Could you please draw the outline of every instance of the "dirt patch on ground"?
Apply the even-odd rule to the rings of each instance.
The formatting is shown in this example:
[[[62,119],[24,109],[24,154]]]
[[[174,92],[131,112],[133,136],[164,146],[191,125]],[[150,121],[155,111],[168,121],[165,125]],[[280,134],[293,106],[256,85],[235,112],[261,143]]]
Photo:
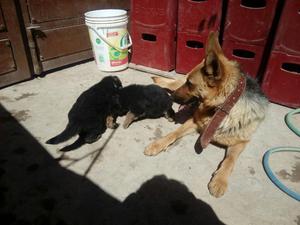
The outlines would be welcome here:
[[[20,100],[28,98],[28,97],[37,95],[37,93],[23,93],[22,95],[14,99],[16,100]]]
[[[29,112],[29,110],[25,110],[17,111],[13,110],[12,112],[12,116],[19,121],[26,121],[27,119],[31,117],[28,112]]]
[[[255,171],[253,167],[248,167],[249,171],[250,174],[253,175],[255,174]]]
[[[12,114],[8,116],[6,115],[0,115],[0,121],[1,123],[14,122],[14,118],[15,119],[19,121],[24,121],[31,117],[28,112],[30,111],[28,110],[23,110],[19,111],[13,110],[9,113]]]
[[[284,169],[277,172],[276,173],[281,179],[288,180],[292,182],[300,182],[300,162],[297,162],[293,167],[292,171],[290,172],[292,173],[290,173],[285,170]]]
[[[0,96],[0,101],[12,102],[12,101],[9,97],[5,96]]]
[[[162,133],[161,129],[157,127],[154,132],[154,136],[157,138],[161,138],[162,137]]]

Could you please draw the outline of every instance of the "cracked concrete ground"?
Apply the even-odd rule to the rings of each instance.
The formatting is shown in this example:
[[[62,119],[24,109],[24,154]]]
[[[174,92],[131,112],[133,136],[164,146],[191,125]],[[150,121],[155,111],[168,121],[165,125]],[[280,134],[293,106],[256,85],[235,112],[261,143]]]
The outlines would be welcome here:
[[[47,145],[45,141],[57,134],[64,128],[67,122],[67,113],[78,96],[85,90],[100,80],[107,74],[99,71],[93,61],[48,74],[45,78],[38,78],[0,90],[0,150],[0,177],[1,181],[0,212],[2,224],[85,224],[106,224],[117,225],[124,224],[181,225],[206,224],[255,225],[260,224],[285,225],[300,224],[300,204],[278,189],[265,174],[262,164],[262,158],[265,151],[270,148],[280,146],[300,146],[300,139],[285,125],[284,116],[292,109],[271,103],[268,115],[245,150],[239,158],[231,177],[227,193],[221,198],[215,198],[210,195],[207,186],[212,174],[224,156],[224,149],[211,145],[198,154],[194,149],[194,144],[199,135],[195,134],[187,136],[179,140],[166,151],[155,157],[148,157],[143,154],[143,150],[149,143],[175,129],[180,125],[168,122],[165,118],[152,120],[148,119],[134,123],[125,131],[121,126],[115,130],[107,130],[101,139],[95,143],[85,145],[75,151],[64,153],[57,151],[64,146],[73,142],[74,138],[63,144],[55,146]],[[300,193],[300,155],[295,153],[278,153],[271,157],[270,164],[279,178],[287,185]],[[124,85],[135,83],[144,84],[152,83],[151,74],[128,69],[114,74],[120,77]],[[121,124],[124,118],[118,118]]]

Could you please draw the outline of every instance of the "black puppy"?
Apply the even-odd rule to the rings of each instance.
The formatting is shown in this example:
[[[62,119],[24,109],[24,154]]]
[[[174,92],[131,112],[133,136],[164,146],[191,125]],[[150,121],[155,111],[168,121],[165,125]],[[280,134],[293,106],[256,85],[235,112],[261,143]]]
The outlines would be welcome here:
[[[65,148],[62,150],[72,150],[79,147],[85,143],[92,143],[98,140],[105,131],[107,127],[112,128],[116,128],[117,125],[114,119],[116,112],[113,111],[118,108],[118,91],[122,88],[122,84],[118,77],[114,76],[109,76],[102,79],[101,81],[82,93],[72,107],[68,114],[68,123],[65,129],[58,135],[52,138],[45,143],[50,144],[57,144],[65,141],[79,133],[79,139],[71,145],[74,147],[69,148]]]
[[[119,93],[120,97],[119,99],[120,103],[119,116],[127,115],[126,116],[123,126],[124,128],[128,128],[128,127],[133,121],[146,118],[156,118],[164,116],[170,120],[173,120],[174,112],[172,108],[172,100],[167,91],[156,85],[130,85],[121,89]]]

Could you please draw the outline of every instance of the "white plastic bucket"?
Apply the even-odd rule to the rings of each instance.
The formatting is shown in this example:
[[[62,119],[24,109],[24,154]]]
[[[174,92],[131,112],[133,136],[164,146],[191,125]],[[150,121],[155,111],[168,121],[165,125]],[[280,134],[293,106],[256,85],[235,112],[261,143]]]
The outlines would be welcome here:
[[[85,13],[85,22],[89,29],[89,34],[92,45],[95,61],[98,67],[102,71],[119,71],[128,68],[128,49],[132,44],[130,36],[127,29],[128,18],[126,10],[114,9],[105,9],[103,10],[98,10],[90,11]]]

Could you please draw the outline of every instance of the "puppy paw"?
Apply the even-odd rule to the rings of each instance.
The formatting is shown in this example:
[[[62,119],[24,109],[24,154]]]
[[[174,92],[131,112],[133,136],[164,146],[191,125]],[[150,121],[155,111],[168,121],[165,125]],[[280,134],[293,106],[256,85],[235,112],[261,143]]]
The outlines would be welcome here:
[[[128,123],[124,122],[123,124],[123,128],[126,129],[129,127],[130,123]]]
[[[120,124],[116,123],[116,121],[113,116],[108,116],[106,119],[106,127],[112,129],[116,129],[119,125]]]
[[[166,117],[169,122],[174,122],[175,121],[174,118],[170,117]]]
[[[158,140],[154,142],[147,146],[144,152],[145,155],[150,156],[154,156],[160,153],[160,152],[165,150],[168,146],[163,140]]]
[[[211,180],[208,185],[208,188],[211,195],[217,198],[223,196],[226,191],[228,186],[228,182],[227,182],[226,178],[223,177],[219,175],[215,175]]]

